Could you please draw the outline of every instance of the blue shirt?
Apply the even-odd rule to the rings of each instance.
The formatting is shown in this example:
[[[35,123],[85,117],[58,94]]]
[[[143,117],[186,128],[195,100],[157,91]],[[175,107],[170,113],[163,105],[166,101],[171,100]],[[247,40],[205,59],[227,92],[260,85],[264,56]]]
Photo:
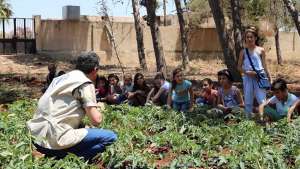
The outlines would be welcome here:
[[[189,90],[192,85],[193,84],[189,81],[187,80],[184,80],[181,84],[177,84],[175,88],[172,92],[172,101],[177,102],[185,102],[190,101],[190,97]]]
[[[276,106],[276,110],[279,114],[279,115],[283,116],[287,115],[287,113],[289,109],[298,99],[294,94],[288,93],[288,96],[287,101],[283,102],[279,100],[278,100],[276,96],[271,97],[269,101],[269,104],[275,104]]]

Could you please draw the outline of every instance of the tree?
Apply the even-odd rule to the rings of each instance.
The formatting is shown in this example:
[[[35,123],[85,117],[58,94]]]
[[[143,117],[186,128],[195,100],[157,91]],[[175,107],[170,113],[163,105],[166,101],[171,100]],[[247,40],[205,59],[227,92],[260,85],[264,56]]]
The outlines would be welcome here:
[[[182,54],[182,64],[184,69],[185,69],[189,62],[189,58],[187,50],[188,50],[188,40],[186,26],[185,21],[183,15],[183,11],[182,9],[180,0],[174,0],[175,2],[178,18],[179,23],[180,27],[181,38]]]
[[[240,5],[239,0],[231,0],[231,10],[233,26],[234,37],[235,47],[235,54],[236,58],[234,59],[238,59],[239,55],[240,52],[243,47],[242,38],[242,27],[240,11]]]
[[[163,24],[164,22],[164,26],[168,25],[166,23],[166,0],[163,0],[163,10],[164,20]]]
[[[280,22],[280,18],[282,21],[282,17],[285,17],[281,14],[283,13],[282,9],[284,9],[283,6],[284,5],[279,3],[281,2],[277,0],[270,0],[270,18],[272,21],[274,25],[273,29],[274,31],[274,37],[276,50],[277,62],[280,66],[281,65],[283,60],[282,59],[281,51],[280,46],[279,38],[280,34],[279,29],[280,26],[285,26],[281,23]]]
[[[138,53],[139,63],[140,61],[140,66],[144,71],[147,70],[147,66],[145,57],[144,46],[143,29],[141,22],[139,10],[139,5],[138,0],[132,0],[132,5],[134,18],[136,34],[137,45]]]
[[[3,18],[7,18],[11,16],[12,16],[13,12],[12,12],[10,4],[8,3],[4,0],[0,0],[0,17]]]
[[[235,59],[234,55],[234,51],[232,45],[231,46],[229,42],[233,40],[228,36],[228,29],[226,28],[225,19],[222,7],[221,6],[221,0],[208,0],[215,23],[218,35],[219,35],[219,41],[223,50],[223,52],[225,63],[231,72],[233,76],[235,81],[240,81],[241,79],[240,73],[239,72],[237,68],[237,59]]]
[[[300,37],[300,19],[298,10],[296,9],[294,4],[293,4],[292,0],[283,0],[284,3],[289,12],[293,19],[297,30]]]
[[[113,27],[113,17],[110,17],[108,13],[109,11],[109,9],[105,0],[100,0],[98,1],[99,9],[98,13],[101,15],[102,15],[102,19],[104,24],[104,29],[107,35],[115,53],[119,63],[120,67],[122,71],[123,76],[124,74],[124,69],[122,63],[120,59],[118,50],[117,45],[115,39],[115,37]],[[117,0],[115,3],[120,1]]]
[[[151,32],[152,39],[154,50],[156,61],[157,72],[162,72],[165,76],[166,78],[166,67],[163,50],[163,45],[162,47],[160,32],[159,27],[156,21],[156,10],[157,4],[156,0],[145,0],[145,5],[147,12],[147,23],[149,24]]]

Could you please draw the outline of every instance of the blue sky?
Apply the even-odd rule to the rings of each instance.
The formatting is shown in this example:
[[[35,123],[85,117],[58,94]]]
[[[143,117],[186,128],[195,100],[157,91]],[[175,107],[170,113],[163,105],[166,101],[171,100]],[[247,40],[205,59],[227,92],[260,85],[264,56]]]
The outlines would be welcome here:
[[[7,0],[7,2],[11,4],[14,13],[13,17],[32,17],[32,15],[41,15],[44,19],[48,18],[52,18],[61,19],[62,17],[62,7],[66,5],[75,5],[80,6],[81,15],[97,15],[97,0]],[[131,16],[132,11],[131,4],[131,0],[124,0],[124,4],[113,5],[111,0],[107,0],[110,11],[110,15],[119,16]],[[167,7],[168,13],[174,13],[175,7],[172,0],[169,0]],[[162,15],[162,10],[158,10],[158,14]],[[142,15],[145,14],[145,10],[141,10]]]

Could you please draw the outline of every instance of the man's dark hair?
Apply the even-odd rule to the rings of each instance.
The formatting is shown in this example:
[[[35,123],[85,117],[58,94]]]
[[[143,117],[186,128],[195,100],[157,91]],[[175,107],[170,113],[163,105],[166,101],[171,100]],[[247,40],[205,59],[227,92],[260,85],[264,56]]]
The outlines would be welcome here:
[[[164,73],[159,72],[155,75],[154,79],[157,80],[155,79],[165,80],[165,78],[163,74]]]
[[[86,74],[87,74],[91,73],[94,69],[99,67],[99,56],[94,52],[90,52],[82,54],[77,58],[75,65],[76,63],[75,69],[79,70]]]
[[[274,91],[278,90],[283,91],[287,90],[287,83],[284,79],[278,78],[280,79],[277,79],[273,82],[271,86],[271,90]]]

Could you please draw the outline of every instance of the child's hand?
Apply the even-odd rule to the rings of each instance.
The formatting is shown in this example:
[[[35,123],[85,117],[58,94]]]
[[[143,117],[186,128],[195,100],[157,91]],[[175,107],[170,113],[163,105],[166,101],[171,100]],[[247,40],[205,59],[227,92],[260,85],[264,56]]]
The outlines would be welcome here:
[[[188,112],[193,112],[194,108],[192,107],[191,106],[188,110]]]

